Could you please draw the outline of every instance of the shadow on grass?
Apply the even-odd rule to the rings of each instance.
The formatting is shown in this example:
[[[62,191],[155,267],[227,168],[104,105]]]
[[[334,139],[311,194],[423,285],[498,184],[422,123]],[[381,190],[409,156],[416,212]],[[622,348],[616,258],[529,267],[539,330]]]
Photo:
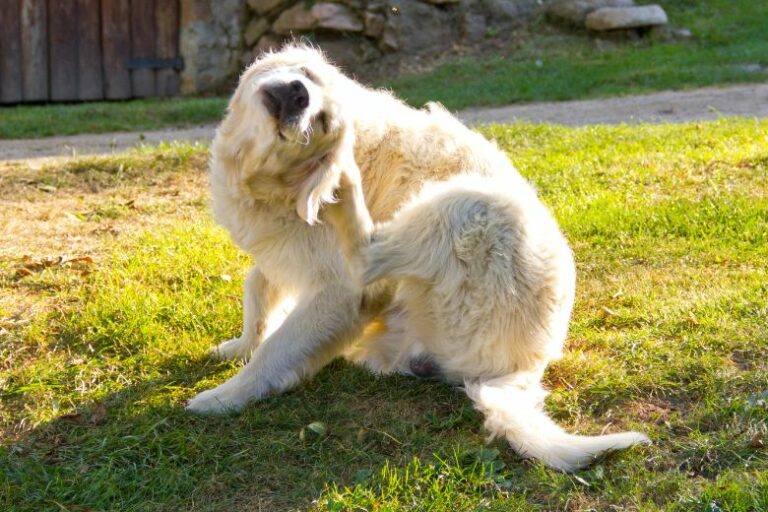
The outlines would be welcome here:
[[[172,356],[155,369],[162,377],[133,383],[94,402],[80,404],[75,412],[37,426],[12,445],[5,447],[0,467],[5,475],[4,492],[12,510],[222,510],[230,507],[271,510],[306,506],[330,484],[350,485],[378,473],[384,464],[404,465],[413,457],[431,458],[433,453],[444,453],[446,446],[476,449],[482,445],[481,420],[461,391],[439,383],[427,383],[400,376],[379,378],[339,360],[322,371],[318,376],[291,392],[252,405],[237,417],[198,417],[183,411],[184,399],[191,396],[189,388],[206,375],[230,370],[230,364]],[[327,427],[326,435],[318,435],[306,426],[319,421]]]
[[[156,303],[154,309],[165,311],[147,322],[145,314],[133,315],[109,299],[95,318],[64,315],[52,328],[60,348],[89,370],[58,373],[41,384],[49,389],[74,388],[57,394],[64,403],[68,395],[77,410],[36,426],[11,445],[0,449],[0,503],[8,503],[4,510],[130,510],[283,510],[304,509],[334,486],[345,488],[362,482],[370,493],[428,492],[415,483],[389,490],[385,467],[399,473],[393,479],[409,474],[413,461],[452,461],[450,471],[467,471],[469,478],[449,481],[450,485],[466,485],[447,498],[484,499],[484,493],[499,492],[494,483],[478,476],[477,461],[485,446],[482,418],[460,388],[403,376],[378,377],[339,359],[293,391],[250,405],[240,416],[200,417],[184,412],[183,405],[193,394],[218,384],[238,369],[236,365],[191,355],[200,352],[190,346],[223,337],[230,322],[223,320],[222,311],[210,312],[219,327],[211,329],[201,303],[196,319],[203,327],[199,337],[190,339],[180,334],[194,332],[193,324],[184,322]],[[576,484],[570,478],[521,461],[502,440],[494,441],[490,463],[505,468],[502,476],[515,498],[524,500],[539,490],[533,502],[568,496]],[[95,401],[79,402],[77,390],[82,374],[93,380],[81,386],[99,390]],[[215,297],[222,290],[213,285],[205,294]],[[627,397],[620,397],[611,403],[622,409]],[[165,327],[162,336],[151,327],[156,322]],[[618,463],[617,479],[625,472]],[[319,423],[325,428],[313,429],[308,426]],[[19,409],[32,404],[12,404]],[[170,338],[180,345],[168,346]],[[599,495],[600,487],[589,491]]]

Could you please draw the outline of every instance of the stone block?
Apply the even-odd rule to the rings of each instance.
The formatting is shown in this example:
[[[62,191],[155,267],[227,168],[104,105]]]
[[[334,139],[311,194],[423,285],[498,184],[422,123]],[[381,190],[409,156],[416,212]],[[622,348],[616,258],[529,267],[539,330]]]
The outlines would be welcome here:
[[[272,30],[277,33],[287,35],[317,29],[323,29],[342,32],[362,32],[364,28],[362,20],[352,9],[344,5],[326,2],[319,2],[310,6],[302,2],[287,10],[282,12],[273,25]]]
[[[630,7],[634,5],[634,0],[560,0],[549,5],[546,10],[547,15],[552,19],[577,26],[584,26],[586,18],[590,13],[600,8],[613,7]]]
[[[665,25],[668,21],[667,15],[661,6],[657,5],[646,5],[642,6],[615,8],[601,8],[589,14],[586,19],[586,25],[587,29],[595,31],[603,31],[647,27]]]
[[[244,39],[246,46],[250,47],[254,45],[259,39],[263,35],[270,29],[270,25],[266,18],[260,17],[256,17],[249,22],[244,33]]]
[[[288,3],[288,0],[248,0],[249,5],[257,14],[263,15],[271,12]]]

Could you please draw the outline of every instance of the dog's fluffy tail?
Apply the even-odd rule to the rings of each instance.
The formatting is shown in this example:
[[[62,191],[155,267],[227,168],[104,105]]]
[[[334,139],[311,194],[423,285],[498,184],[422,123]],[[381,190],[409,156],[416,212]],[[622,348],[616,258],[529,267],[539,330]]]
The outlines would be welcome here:
[[[649,438],[642,433],[630,432],[596,436],[584,436],[568,434],[548,417],[542,408],[545,391],[535,383],[533,388],[522,386],[512,377],[477,382],[465,381],[465,388],[468,395],[475,403],[477,409],[486,415],[485,426],[490,432],[492,437],[505,437],[516,452],[523,456],[537,459],[549,466],[565,472],[570,472],[589,464],[606,451],[621,449],[638,444],[650,444]]]

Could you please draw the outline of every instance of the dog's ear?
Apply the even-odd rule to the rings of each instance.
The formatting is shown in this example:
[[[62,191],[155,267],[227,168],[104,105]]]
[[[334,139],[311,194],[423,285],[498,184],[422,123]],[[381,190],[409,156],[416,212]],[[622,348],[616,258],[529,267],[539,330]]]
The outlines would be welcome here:
[[[296,209],[299,216],[311,226],[317,221],[321,205],[325,203],[334,202],[334,192],[338,186],[341,175],[341,164],[329,155],[322,161],[315,168],[299,186]]]
[[[299,216],[306,222],[312,226],[317,221],[320,209],[324,203],[335,203],[335,192],[339,186],[340,179],[344,173],[354,182],[360,183],[360,173],[354,157],[354,138],[351,131],[347,131],[336,148],[322,159],[307,176],[300,181],[298,188],[296,209]]]

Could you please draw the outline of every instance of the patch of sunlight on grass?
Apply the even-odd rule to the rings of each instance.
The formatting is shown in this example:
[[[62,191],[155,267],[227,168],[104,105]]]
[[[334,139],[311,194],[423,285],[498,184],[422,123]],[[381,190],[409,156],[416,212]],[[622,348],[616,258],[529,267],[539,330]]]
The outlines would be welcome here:
[[[405,510],[577,510],[618,508],[644,510],[760,510],[768,508],[768,452],[758,444],[768,434],[765,410],[768,350],[768,196],[768,121],[723,120],[718,122],[662,126],[568,128],[525,124],[485,127],[485,135],[495,138],[555,212],[574,248],[578,267],[577,299],[566,357],[551,366],[544,378],[552,391],[546,407],[566,428],[585,433],[634,429],[648,432],[655,445],[612,454],[572,476],[522,461],[500,440],[485,446],[481,418],[458,388],[399,376],[380,378],[338,361],[294,391],[256,403],[238,417],[202,418],[183,413],[182,403],[195,393],[225,380],[239,365],[212,361],[206,352],[218,342],[239,334],[240,290],[248,260],[207,217],[203,202],[193,204],[200,214],[178,224],[160,224],[118,237],[91,275],[57,281],[55,268],[30,278],[27,294],[58,294],[57,305],[5,333],[9,348],[0,348],[3,440],[0,456],[0,504],[7,510],[87,509],[108,510]],[[187,172],[174,162],[204,169],[205,149],[147,148],[129,157],[77,161],[65,169],[61,185],[73,187],[85,176],[106,187],[123,164],[123,180],[141,182],[154,173]],[[299,436],[302,429],[319,420],[328,427],[325,436]],[[170,196],[157,211],[167,216],[176,198]],[[9,290],[20,282],[5,277],[0,285]]]

